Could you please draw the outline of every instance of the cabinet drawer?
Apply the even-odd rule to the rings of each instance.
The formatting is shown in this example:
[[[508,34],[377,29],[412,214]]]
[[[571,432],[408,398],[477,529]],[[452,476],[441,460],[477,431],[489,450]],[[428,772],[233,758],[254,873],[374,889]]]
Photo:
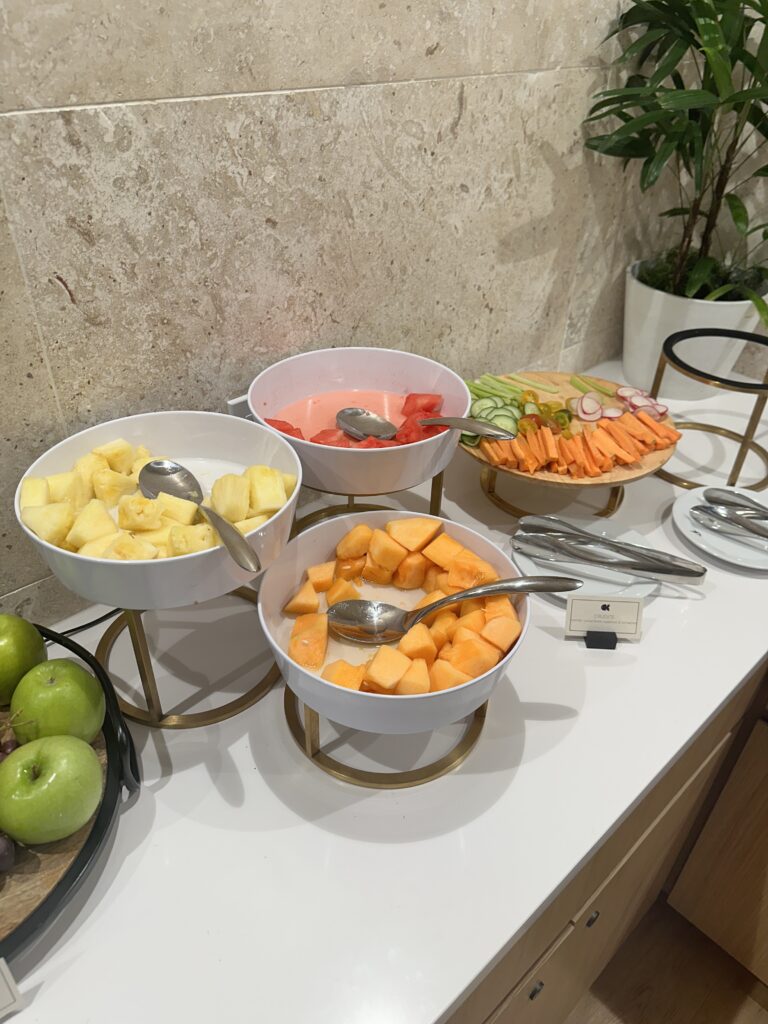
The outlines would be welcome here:
[[[720,764],[731,737],[728,733],[694,775],[642,835],[623,860],[576,915],[560,936],[488,1019],[487,1024],[560,1024],[609,961],[623,939],[657,896],[695,813],[699,800]]]

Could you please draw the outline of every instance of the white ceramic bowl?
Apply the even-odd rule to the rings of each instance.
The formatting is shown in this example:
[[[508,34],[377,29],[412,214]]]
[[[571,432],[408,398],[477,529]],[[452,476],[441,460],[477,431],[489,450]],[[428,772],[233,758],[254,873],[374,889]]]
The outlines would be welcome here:
[[[301,481],[302,467],[291,446],[277,433],[243,418],[208,412],[176,411],[140,414],[103,423],[76,434],[54,446],[32,464],[24,476],[41,477],[70,470],[77,459],[99,445],[121,437],[136,445],[143,444],[154,454],[166,456],[185,464],[196,474],[207,492],[218,475],[228,472],[238,472],[250,465],[263,463],[297,476],[297,485],[286,505],[248,538],[265,568],[275,560],[288,541]],[[152,609],[180,607],[216,598],[255,579],[253,575],[239,568],[222,546],[185,556],[149,561],[120,561],[79,556],[40,539],[21,522],[18,485],[14,506],[20,525],[54,573],[67,588],[91,601],[125,609]]]
[[[259,611],[262,626],[286,683],[299,699],[333,722],[355,729],[383,734],[404,734],[430,731],[465,718],[486,701],[524,640],[529,620],[529,599],[524,595],[516,599],[522,627],[521,635],[508,654],[490,671],[461,686],[429,694],[400,696],[353,691],[323,680],[292,660],[285,651],[291,626],[280,610],[297,588],[307,567],[330,559],[339,540],[355,524],[363,522],[374,528],[381,527],[390,519],[412,517],[410,512],[384,511],[340,516],[309,529],[290,542],[263,577],[260,590]],[[503,579],[520,575],[513,562],[496,546],[477,532],[453,522],[443,520],[447,532],[491,564]],[[356,646],[360,662],[366,657],[366,647]],[[414,605],[424,594],[419,590],[412,593]]]
[[[421,356],[386,348],[338,348],[308,352],[281,361],[265,369],[251,384],[248,394],[249,408],[258,422],[265,424],[265,418],[280,418],[280,412],[288,404],[311,395],[343,389],[377,389],[405,394],[410,392],[439,393],[445,397],[441,415],[466,416],[472,397],[460,376],[441,364]],[[302,461],[305,486],[335,494],[358,495],[386,494],[413,487],[442,471],[450,462],[458,443],[459,431],[450,430],[420,442],[389,448],[364,450],[335,448],[287,437]]]

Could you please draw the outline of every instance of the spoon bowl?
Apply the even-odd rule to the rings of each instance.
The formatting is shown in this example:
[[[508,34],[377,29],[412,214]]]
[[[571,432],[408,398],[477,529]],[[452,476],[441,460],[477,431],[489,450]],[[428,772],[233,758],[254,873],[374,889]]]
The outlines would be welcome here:
[[[346,407],[336,413],[336,423],[339,429],[355,439],[364,440],[369,437],[385,440],[389,440],[395,437],[398,428],[391,422],[371,411],[360,407]],[[513,440],[518,433],[503,429],[485,421],[469,417],[430,417],[419,420],[422,425],[441,425],[467,433],[498,440]]]
[[[722,488],[706,488],[703,493],[705,500],[710,504],[731,509],[740,515],[768,519],[768,507],[744,494],[737,494]]]

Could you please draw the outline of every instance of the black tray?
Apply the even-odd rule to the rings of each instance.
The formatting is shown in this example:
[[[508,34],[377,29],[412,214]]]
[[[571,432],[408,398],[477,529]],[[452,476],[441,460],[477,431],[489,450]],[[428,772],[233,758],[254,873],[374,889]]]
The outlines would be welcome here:
[[[106,775],[103,796],[88,837],[70,865],[48,894],[18,926],[0,942],[0,958],[10,959],[18,955],[50,925],[72,898],[95,864],[109,834],[118,811],[123,787],[129,793],[137,792],[140,786],[140,772],[134,745],[119,707],[110,677],[93,655],[69,637],[41,626],[35,626],[44,638],[64,648],[88,665],[100,683],[105,694],[106,714],[102,730],[106,752]]]

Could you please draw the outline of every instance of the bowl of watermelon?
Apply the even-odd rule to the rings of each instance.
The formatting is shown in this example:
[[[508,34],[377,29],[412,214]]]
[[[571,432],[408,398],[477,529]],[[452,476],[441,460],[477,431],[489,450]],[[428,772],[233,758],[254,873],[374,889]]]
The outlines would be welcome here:
[[[383,494],[410,488],[440,473],[450,461],[458,444],[459,432],[444,427],[423,425],[421,420],[435,416],[466,416],[472,398],[461,376],[438,362],[411,353],[381,348],[339,348],[308,352],[280,361],[259,373],[248,390],[248,405],[256,421],[281,433],[295,450],[303,466],[303,485],[323,492],[351,495]],[[345,407],[363,407],[383,416],[398,428],[393,440],[369,439],[357,442],[336,427],[336,412]]]

